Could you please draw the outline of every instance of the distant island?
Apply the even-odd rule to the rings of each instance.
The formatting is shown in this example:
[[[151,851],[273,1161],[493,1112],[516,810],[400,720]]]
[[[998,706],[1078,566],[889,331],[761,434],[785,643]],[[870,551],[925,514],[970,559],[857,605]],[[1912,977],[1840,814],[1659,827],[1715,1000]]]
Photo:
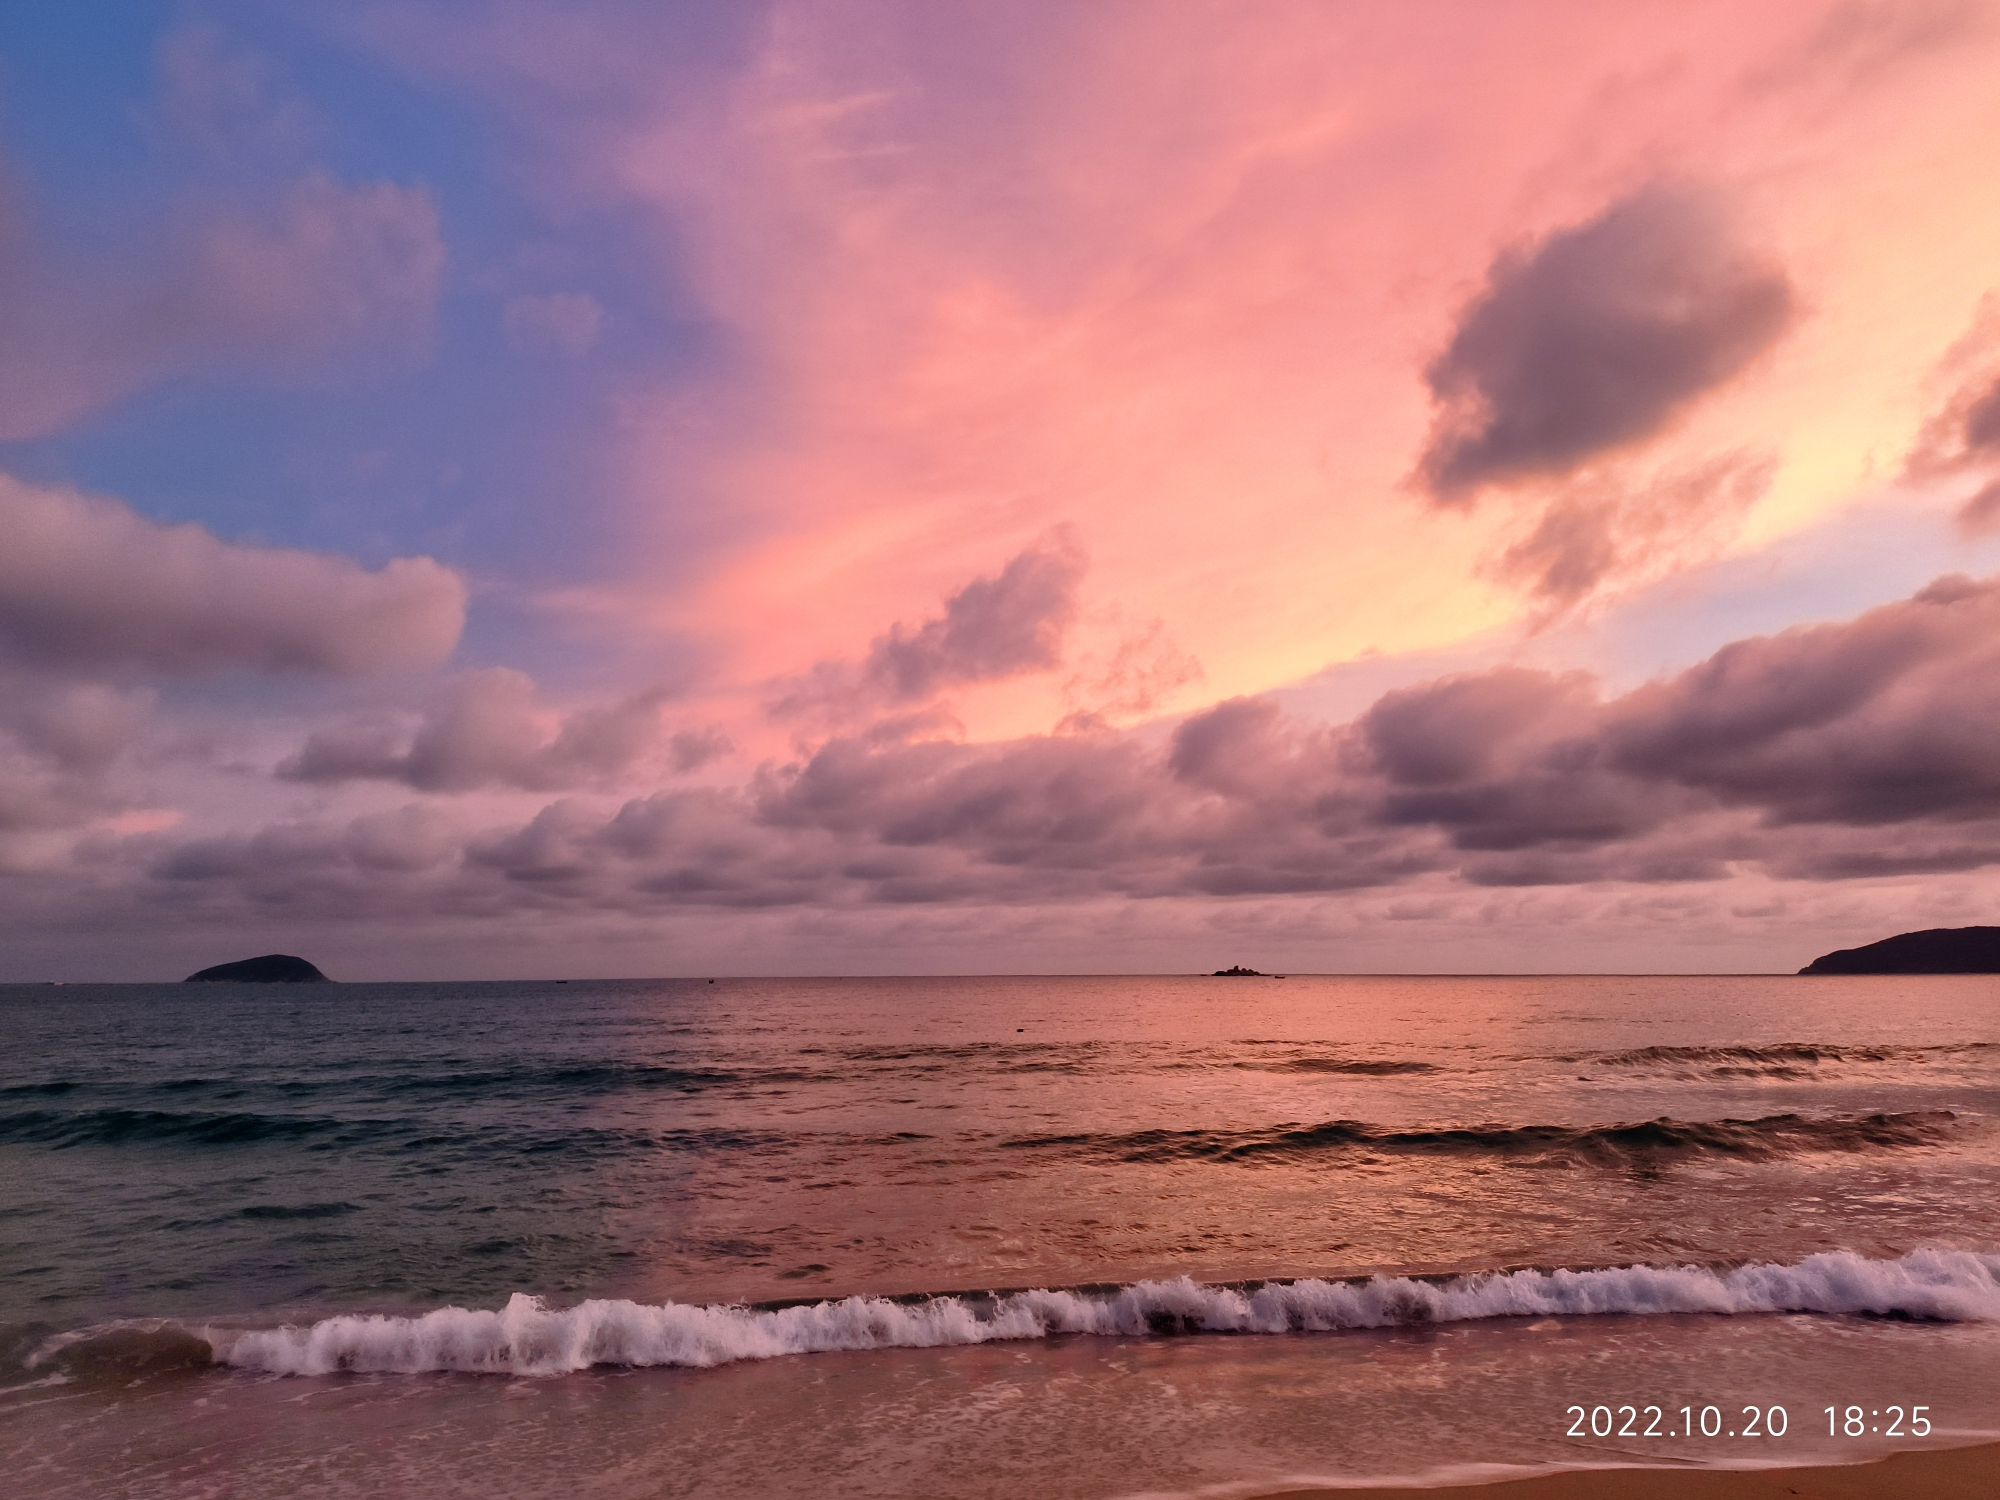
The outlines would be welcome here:
[[[1276,977],[1251,968],[1237,965],[1221,970],[1215,971],[1211,977]]]
[[[208,982],[212,981],[268,983],[330,982],[316,966],[301,958],[291,955],[271,954],[205,968],[189,976],[185,982]]]
[[[1798,972],[1803,975],[1924,974],[1979,974],[2000,973],[2000,927],[1976,926],[1922,930],[1904,933],[1860,947],[1836,951],[1817,958]]]

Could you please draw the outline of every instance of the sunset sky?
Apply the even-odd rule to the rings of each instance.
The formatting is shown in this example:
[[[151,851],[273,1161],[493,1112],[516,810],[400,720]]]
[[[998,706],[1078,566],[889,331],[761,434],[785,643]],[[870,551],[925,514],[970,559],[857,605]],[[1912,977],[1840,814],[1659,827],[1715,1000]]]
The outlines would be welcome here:
[[[1300,3],[382,0],[323,6],[93,0],[0,8],[0,978],[152,978],[271,949],[308,955],[337,978],[968,971],[1793,969],[1824,949],[2000,912],[2000,3]]]

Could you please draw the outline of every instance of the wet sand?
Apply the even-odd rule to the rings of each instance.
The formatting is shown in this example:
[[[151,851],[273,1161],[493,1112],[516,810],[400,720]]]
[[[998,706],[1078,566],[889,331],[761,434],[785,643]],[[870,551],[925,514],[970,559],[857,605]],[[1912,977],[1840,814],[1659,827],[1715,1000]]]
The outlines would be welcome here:
[[[1468,1500],[1899,1500],[1914,1495],[1930,1500],[1983,1500],[2000,1493],[2000,1443],[1906,1451],[1868,1462],[1827,1466],[1726,1469],[1678,1466],[1566,1471],[1518,1479],[1430,1488],[1307,1489],[1272,1492],[1274,1500],[1407,1500],[1418,1494],[1464,1494]]]

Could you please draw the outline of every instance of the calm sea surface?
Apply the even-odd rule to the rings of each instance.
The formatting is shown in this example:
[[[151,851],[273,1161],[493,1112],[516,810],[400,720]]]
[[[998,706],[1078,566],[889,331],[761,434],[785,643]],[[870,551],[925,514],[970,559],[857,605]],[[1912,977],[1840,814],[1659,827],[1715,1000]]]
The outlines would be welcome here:
[[[2000,980],[1966,979],[1146,977],[433,985],[0,987],[0,1465],[47,1497],[293,1495],[1080,1496],[1261,1492],[1299,1481],[1433,1473],[1459,1465],[1764,1460],[1896,1446],[1894,1434],[1828,1435],[1825,1405],[1926,1406],[1933,1439],[2000,1429]],[[1569,1406],[1606,1405],[1787,1408],[1782,1438],[1570,1435]]]

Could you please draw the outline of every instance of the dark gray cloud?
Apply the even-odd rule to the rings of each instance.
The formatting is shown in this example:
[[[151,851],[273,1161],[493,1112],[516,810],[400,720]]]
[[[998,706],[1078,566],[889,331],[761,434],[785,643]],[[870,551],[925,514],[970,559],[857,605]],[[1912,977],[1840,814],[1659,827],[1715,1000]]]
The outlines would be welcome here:
[[[1908,600],[1878,608],[1846,623],[1804,627],[1734,644],[1694,670],[1631,694],[1607,710],[1605,740],[1616,761],[1652,779],[1701,790],[1729,804],[1754,808],[1770,823],[1894,824],[1937,818],[1983,817],[2000,812],[2000,697],[1985,688],[2000,677],[2000,581],[1954,576],[1939,580]]]
[[[1587,737],[1596,705],[1595,685],[1585,673],[1557,674],[1522,668],[1505,667],[1477,673],[1461,674],[1385,694],[1362,718],[1358,727],[1371,764],[1396,788],[1425,788],[1466,785],[1489,779],[1523,758],[1523,751],[1546,753],[1553,746]]]
[[[1248,798],[1267,796],[1294,768],[1300,754],[1299,730],[1272,701],[1256,698],[1229,699],[1186,719],[1176,730],[1169,750],[1168,769],[1175,779],[1190,786],[1229,797]]]
[[[343,557],[226,542],[197,526],[156,524],[117,502],[70,491],[32,487],[0,474],[0,656],[62,668],[102,671],[133,669],[177,676],[235,670],[345,674],[434,665],[449,656],[463,627],[467,589],[456,574],[428,558],[400,559],[372,572]]]
[[[779,716],[843,721],[889,708],[920,703],[952,688],[1053,669],[1061,663],[1064,637],[1076,611],[1076,594],[1086,563],[1072,539],[1059,532],[1016,555],[997,573],[972,580],[947,599],[940,614],[915,626],[896,624],[875,640],[861,661],[827,660],[780,686],[771,706]]]
[[[1360,722],[1371,768],[1385,780],[1379,815],[1390,823],[1434,827],[1459,851],[1516,851],[1550,845],[1597,846],[1633,839],[1658,827],[1673,813],[1685,811],[1686,797],[1665,795],[1609,763],[1598,738],[1601,703],[1588,676],[1503,668],[1389,693]]]
[[[1795,294],[1783,271],[1742,245],[1711,196],[1654,186],[1613,203],[1595,218],[1496,259],[1484,288],[1465,309],[1449,343],[1425,373],[1439,411],[1418,471],[1424,486],[1442,503],[1466,503],[1485,485],[1560,475],[1659,432],[1694,400],[1728,381],[1773,344],[1795,315]]]
[[[287,780],[327,783],[370,779],[397,782],[428,792],[460,792],[491,788],[556,791],[607,783],[647,767],[669,775],[693,771],[728,750],[728,738],[715,730],[686,730],[669,734],[662,723],[665,692],[644,692],[613,703],[556,713],[542,704],[533,680],[511,669],[493,668],[468,674],[449,686],[412,730],[381,722],[362,722],[315,732],[278,771]]]

